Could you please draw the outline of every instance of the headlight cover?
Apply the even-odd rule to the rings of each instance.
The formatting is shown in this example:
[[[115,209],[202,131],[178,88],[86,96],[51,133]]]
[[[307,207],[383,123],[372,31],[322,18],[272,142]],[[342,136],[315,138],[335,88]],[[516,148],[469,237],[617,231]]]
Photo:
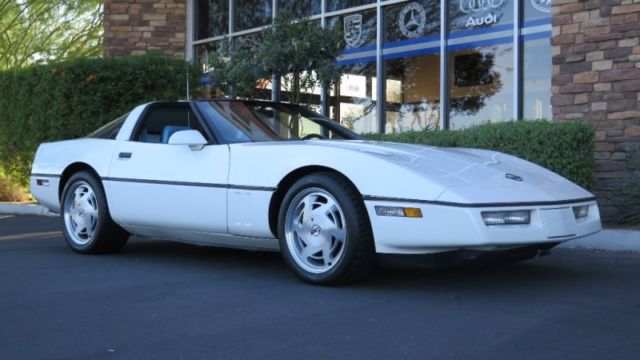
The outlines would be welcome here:
[[[576,219],[584,218],[588,216],[589,209],[589,205],[582,205],[580,206],[573,206],[572,208],[574,215]]]
[[[481,214],[484,221],[485,225],[489,226],[494,225],[521,225],[530,224],[531,216],[530,217],[531,211],[529,210],[517,210],[515,211],[493,211],[487,212],[483,211]]]

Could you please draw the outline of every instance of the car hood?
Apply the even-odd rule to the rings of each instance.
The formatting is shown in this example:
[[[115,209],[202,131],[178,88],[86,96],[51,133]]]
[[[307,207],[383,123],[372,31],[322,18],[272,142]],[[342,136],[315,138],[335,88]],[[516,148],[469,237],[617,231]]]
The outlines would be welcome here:
[[[487,150],[463,148],[444,148],[410,144],[368,141],[312,141],[315,143],[366,153],[370,155],[401,166],[439,186],[445,190],[434,200],[465,203],[487,203],[566,200],[591,197],[592,194],[559,175],[533,163],[507,154]]]

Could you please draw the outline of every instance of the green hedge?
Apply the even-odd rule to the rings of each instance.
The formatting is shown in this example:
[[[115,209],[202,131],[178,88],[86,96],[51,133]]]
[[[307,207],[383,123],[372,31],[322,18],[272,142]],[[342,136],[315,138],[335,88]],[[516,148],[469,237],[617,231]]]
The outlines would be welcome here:
[[[511,121],[498,123],[488,123],[462,130],[446,131],[416,131],[393,134],[366,134],[367,139],[386,141],[421,144],[448,147],[459,147],[478,148],[494,150],[514,155],[538,164],[563,176],[584,187],[589,188],[593,186],[595,174],[594,163],[594,129],[589,125],[579,122],[553,123],[546,121]]]
[[[11,179],[23,186],[27,184],[30,165],[37,146],[42,142],[83,136],[102,125],[129,111],[136,105],[153,100],[173,100],[185,98],[187,63],[181,59],[155,54],[116,58],[82,59],[31,67],[26,69],[0,72],[0,157],[6,173]],[[193,84],[195,84],[195,72],[191,71]]]

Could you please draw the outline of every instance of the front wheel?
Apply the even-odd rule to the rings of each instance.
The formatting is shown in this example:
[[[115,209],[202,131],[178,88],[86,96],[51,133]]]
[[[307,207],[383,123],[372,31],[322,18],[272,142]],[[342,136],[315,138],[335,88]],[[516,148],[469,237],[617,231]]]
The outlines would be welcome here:
[[[97,178],[89,172],[82,171],[73,175],[67,182],[64,188],[61,200],[61,218],[63,225],[63,233],[67,243],[74,251],[81,253],[106,253],[119,251],[127,242],[129,235],[126,231],[113,222],[109,213],[105,194],[101,184]]]
[[[292,271],[303,280],[310,283],[323,285],[344,283],[361,279],[370,273],[375,263],[375,251],[368,216],[361,197],[352,184],[342,177],[332,173],[317,173],[303,177],[294,184],[285,196],[280,210],[278,231],[281,251],[286,262]]]

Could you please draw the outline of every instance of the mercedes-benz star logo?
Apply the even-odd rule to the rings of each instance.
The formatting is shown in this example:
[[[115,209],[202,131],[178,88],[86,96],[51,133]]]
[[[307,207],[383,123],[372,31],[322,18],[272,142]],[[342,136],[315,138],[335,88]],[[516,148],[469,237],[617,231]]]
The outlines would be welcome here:
[[[416,38],[422,35],[426,22],[426,13],[423,6],[416,2],[412,2],[405,6],[401,11],[398,17],[399,25],[401,31],[404,36],[410,38]]]

